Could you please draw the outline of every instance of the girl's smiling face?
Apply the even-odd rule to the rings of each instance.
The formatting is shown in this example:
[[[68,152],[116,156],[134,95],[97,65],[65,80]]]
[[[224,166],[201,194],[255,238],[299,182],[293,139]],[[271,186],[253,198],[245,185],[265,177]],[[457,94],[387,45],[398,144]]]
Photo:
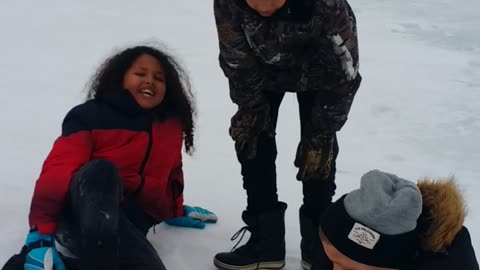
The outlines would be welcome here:
[[[152,109],[161,104],[165,96],[166,90],[166,84],[164,71],[162,66],[158,60],[152,56],[147,54],[142,54],[137,58],[126,72],[123,81],[123,88],[130,92],[130,93],[141,108],[146,109]]]

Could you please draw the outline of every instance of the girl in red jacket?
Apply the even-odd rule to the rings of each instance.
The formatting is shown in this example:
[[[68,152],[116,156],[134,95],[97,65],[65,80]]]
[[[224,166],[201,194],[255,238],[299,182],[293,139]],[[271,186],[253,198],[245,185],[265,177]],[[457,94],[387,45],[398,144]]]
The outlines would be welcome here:
[[[193,99],[186,74],[172,57],[153,47],[141,46],[127,49],[113,56],[104,63],[93,78],[86,102],[73,108],[66,116],[62,125],[62,135],[56,140],[50,153],[45,161],[34,191],[29,218],[31,229],[22,253],[26,254],[24,269],[50,269],[52,263],[56,270],[62,270],[66,268],[54,245],[55,239],[75,254],[79,258],[74,268],[91,270],[100,269],[152,269],[166,269],[157,253],[146,238],[147,231],[154,225],[166,220],[172,225],[202,228],[205,222],[216,222],[216,216],[205,209],[183,205],[182,143],[188,153],[192,152],[194,144],[194,117]]]

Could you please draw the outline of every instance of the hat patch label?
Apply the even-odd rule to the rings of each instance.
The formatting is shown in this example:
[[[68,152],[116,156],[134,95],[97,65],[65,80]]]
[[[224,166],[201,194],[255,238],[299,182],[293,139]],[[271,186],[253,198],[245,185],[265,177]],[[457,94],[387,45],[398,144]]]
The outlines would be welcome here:
[[[357,244],[372,250],[379,241],[380,239],[380,234],[369,228],[361,224],[357,223],[355,223],[353,227],[348,236],[348,238]]]

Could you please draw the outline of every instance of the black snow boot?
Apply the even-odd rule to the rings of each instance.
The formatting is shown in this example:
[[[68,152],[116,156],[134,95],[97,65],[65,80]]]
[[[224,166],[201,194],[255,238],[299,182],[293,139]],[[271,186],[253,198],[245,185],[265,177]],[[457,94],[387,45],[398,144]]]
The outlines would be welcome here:
[[[302,238],[301,241],[301,256],[302,258],[301,265],[304,270],[311,270],[315,269],[324,270],[329,270],[333,269],[333,265],[326,255],[320,240],[319,232],[319,228],[320,218],[318,218],[318,215],[312,217],[307,214],[303,206],[299,210],[300,222],[300,230]]]
[[[217,254],[214,259],[214,263],[217,268],[223,270],[244,270],[267,269],[280,269],[284,267],[285,263],[285,224],[284,220],[287,204],[280,201],[276,210],[255,215],[251,215],[245,210],[242,215],[242,219],[247,225],[238,231],[231,239],[234,240],[241,235],[239,242],[247,230],[251,233],[250,238],[245,245],[231,251]]]

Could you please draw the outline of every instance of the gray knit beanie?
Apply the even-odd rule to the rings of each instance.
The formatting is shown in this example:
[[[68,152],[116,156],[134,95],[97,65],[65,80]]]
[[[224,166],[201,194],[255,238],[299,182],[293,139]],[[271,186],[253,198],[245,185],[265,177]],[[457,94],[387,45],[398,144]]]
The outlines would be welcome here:
[[[405,233],[414,230],[417,224],[417,219],[420,215],[422,210],[422,197],[420,191],[415,183],[398,177],[392,174],[382,172],[378,170],[374,170],[367,173],[362,176],[360,189],[354,190],[347,195],[344,200],[344,206],[348,214],[357,221],[379,232],[389,235],[395,235]]]
[[[362,175],[360,188],[349,193],[341,198],[330,207],[323,216],[321,227],[323,232],[330,242],[343,254],[356,261],[371,266],[391,268],[396,268],[415,252],[415,229],[417,225],[417,221],[422,211],[422,195],[416,184],[392,174],[386,173],[378,170],[374,170]]]

